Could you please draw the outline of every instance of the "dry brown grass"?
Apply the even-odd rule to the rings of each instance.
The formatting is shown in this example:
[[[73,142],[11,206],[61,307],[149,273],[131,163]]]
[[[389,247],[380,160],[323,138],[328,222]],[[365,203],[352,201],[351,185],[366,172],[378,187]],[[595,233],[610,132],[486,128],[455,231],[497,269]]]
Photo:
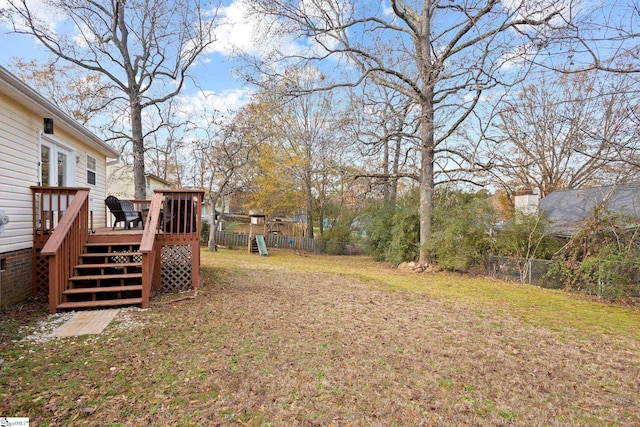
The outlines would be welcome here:
[[[21,342],[3,343],[0,370],[0,416],[28,416],[39,425],[206,425],[292,426],[543,425],[640,425],[640,337],[638,333],[639,312],[582,300],[571,296],[487,280],[450,275],[406,275],[364,258],[303,257],[276,251],[268,258],[227,251],[217,254],[203,254],[205,284],[196,299],[172,303],[156,302],[150,311],[126,311],[100,336],[82,337],[39,343]],[[537,298],[556,307],[553,317],[540,307],[538,317],[526,306],[544,306]],[[615,320],[617,327],[596,327],[599,315],[603,322]]]

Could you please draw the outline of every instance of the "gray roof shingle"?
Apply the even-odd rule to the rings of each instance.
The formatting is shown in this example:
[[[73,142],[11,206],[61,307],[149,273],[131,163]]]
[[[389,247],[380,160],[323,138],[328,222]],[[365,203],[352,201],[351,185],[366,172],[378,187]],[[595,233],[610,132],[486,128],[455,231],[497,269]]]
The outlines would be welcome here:
[[[545,214],[550,222],[551,232],[558,235],[571,236],[577,232],[585,219],[591,217],[596,206],[603,204],[609,212],[640,218],[640,183],[628,183],[585,189],[576,189],[561,191],[556,191],[541,199],[539,207],[541,212]]]

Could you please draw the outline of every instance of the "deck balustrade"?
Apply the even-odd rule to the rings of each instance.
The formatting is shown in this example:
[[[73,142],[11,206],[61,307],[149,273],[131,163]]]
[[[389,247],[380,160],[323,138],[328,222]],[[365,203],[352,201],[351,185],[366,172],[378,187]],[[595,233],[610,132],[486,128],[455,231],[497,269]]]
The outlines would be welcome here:
[[[142,259],[142,308],[148,307],[151,290],[165,287],[165,281],[169,281],[168,289],[190,284],[193,289],[198,289],[200,259],[199,244],[201,225],[201,205],[204,192],[196,190],[155,190],[151,200],[133,200],[135,208],[143,212],[144,228],[138,232]],[[34,288],[45,286],[49,293],[49,308],[52,313],[63,300],[63,292],[67,290],[80,256],[90,237],[106,242],[125,236],[125,230],[118,230],[108,235],[92,235],[94,225],[89,214],[89,188],[41,187],[32,187],[33,200],[34,272]],[[129,237],[133,231],[127,230]],[[108,225],[106,220],[104,225],[105,229]]]

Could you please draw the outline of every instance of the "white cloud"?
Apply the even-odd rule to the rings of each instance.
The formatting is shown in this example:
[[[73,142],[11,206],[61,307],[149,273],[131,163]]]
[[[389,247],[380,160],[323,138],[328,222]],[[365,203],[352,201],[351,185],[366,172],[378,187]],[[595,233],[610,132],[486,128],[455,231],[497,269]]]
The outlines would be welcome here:
[[[212,91],[200,91],[191,95],[180,95],[177,99],[180,105],[179,109],[180,113],[184,118],[196,123],[200,123],[204,125],[214,117],[219,115],[226,116],[232,115],[248,102],[249,102],[252,91],[246,88],[232,88],[219,93]]]
[[[51,7],[46,0],[27,0],[26,3],[29,10],[35,21],[40,23],[48,29],[48,30],[53,31],[58,25],[64,21],[64,16],[57,11],[56,9]],[[18,29],[27,29],[26,25],[22,19],[16,15],[16,18],[13,23]],[[13,9],[7,0],[0,0],[0,10],[3,9],[11,10]],[[10,28],[11,26],[10,22],[5,19],[0,21],[0,25]]]
[[[242,0],[237,0],[219,10],[219,19],[221,19],[221,25],[216,28],[216,34],[217,42],[211,46],[210,52],[216,52],[225,55],[231,55],[238,51],[255,54],[257,50],[253,41],[253,36],[256,30],[257,22],[249,17],[247,6]]]
[[[236,0],[218,11],[220,22],[215,31],[217,41],[210,46],[208,53],[219,53],[226,56],[230,56],[238,54],[247,54],[259,57],[267,57],[271,52],[278,51],[281,55],[288,56],[300,55],[309,49],[321,49],[318,45],[314,45],[307,39],[302,39],[287,31],[282,30],[280,23],[271,21],[268,17],[250,13],[245,0]],[[334,43],[327,38],[322,41],[329,44]]]

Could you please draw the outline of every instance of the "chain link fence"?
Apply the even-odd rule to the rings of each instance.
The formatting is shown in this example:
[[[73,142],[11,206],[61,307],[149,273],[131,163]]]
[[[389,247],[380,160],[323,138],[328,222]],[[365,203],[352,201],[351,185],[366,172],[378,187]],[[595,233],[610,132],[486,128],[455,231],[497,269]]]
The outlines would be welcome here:
[[[490,257],[485,266],[485,274],[501,280],[517,282],[538,285],[542,285],[543,279],[547,272],[551,262],[546,260],[517,258],[509,257],[501,257],[496,256]]]
[[[551,289],[564,289],[588,294],[606,298],[640,298],[640,263],[605,260],[593,260],[581,270],[581,274],[573,276],[568,283],[566,277],[560,277],[551,270],[552,262],[547,260],[500,257],[491,257],[485,265],[484,274],[501,280],[531,284]]]

